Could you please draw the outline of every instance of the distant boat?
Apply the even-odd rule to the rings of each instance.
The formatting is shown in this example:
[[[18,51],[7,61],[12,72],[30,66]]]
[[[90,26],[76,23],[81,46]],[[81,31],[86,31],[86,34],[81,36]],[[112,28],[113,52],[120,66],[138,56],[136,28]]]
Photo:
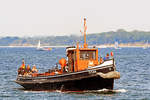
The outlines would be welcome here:
[[[119,46],[118,42],[116,41],[114,45],[114,48],[117,49],[121,49]]]
[[[148,47],[148,39],[147,42],[144,44],[143,49],[147,49]]]
[[[41,47],[40,41],[40,39],[37,46],[37,50],[44,51],[51,51],[53,49],[51,48],[47,48]]]

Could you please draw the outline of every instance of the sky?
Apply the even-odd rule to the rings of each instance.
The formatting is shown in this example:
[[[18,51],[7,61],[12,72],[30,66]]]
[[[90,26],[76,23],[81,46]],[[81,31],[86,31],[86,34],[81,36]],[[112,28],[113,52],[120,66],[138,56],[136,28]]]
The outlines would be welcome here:
[[[49,36],[53,35],[55,36],[60,35],[58,36],[67,35],[81,35],[80,31],[83,27],[83,17],[87,18],[87,34],[93,33],[97,33],[111,31],[115,31],[119,29],[124,29],[128,31],[136,30],[149,31],[150,31],[150,0],[0,0],[0,36],[18,36],[22,37],[27,36]]]

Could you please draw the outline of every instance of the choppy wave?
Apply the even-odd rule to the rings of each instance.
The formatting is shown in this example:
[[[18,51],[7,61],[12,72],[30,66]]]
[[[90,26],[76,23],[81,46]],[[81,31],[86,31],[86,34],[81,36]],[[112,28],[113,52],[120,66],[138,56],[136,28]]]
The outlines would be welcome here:
[[[103,89],[99,90],[96,90],[84,91],[84,93],[124,93],[128,91],[124,89],[109,90],[111,89]]]
[[[109,90],[111,89],[102,89],[100,90],[93,90],[79,91],[65,91],[57,90],[54,92],[63,93],[107,93],[105,94],[110,93],[124,93],[128,91],[124,89],[123,89]],[[51,92],[50,90],[49,92]]]
[[[124,89],[123,89],[120,89],[116,90],[112,90],[117,93],[117,92],[124,93],[128,91]]]

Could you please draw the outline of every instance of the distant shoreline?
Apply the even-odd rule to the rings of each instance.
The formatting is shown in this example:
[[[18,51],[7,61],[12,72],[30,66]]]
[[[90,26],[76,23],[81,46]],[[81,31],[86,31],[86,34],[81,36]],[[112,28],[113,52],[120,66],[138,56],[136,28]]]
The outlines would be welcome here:
[[[0,48],[6,47],[13,48],[27,48],[25,47],[33,48],[37,48],[37,46],[0,46]],[[60,48],[67,47],[69,46],[41,46],[44,47],[56,48]]]
[[[150,44],[146,44],[148,45],[141,43],[129,43],[125,44],[119,44],[119,48],[120,47],[122,48],[127,47],[131,48],[130,47],[132,48],[137,47],[138,49],[138,47],[142,48],[146,47],[144,46],[150,47]],[[115,47],[114,44],[103,44],[99,45],[92,45],[89,47],[96,46],[98,48],[114,48]],[[19,48],[28,47],[35,48],[38,46],[34,45],[36,46],[32,45],[26,46],[28,45],[23,46],[11,45],[9,46],[0,46],[0,48],[4,47],[8,47],[12,48],[10,47],[14,48],[12,47],[17,48],[18,47]],[[70,46],[68,45],[63,45],[61,46],[41,46],[44,47],[57,48],[64,48]]]
[[[134,48],[139,48],[137,47],[142,48],[143,48],[147,46],[148,47],[150,47],[150,44],[136,43],[129,43],[125,44],[121,43],[122,44],[117,45],[122,48],[127,47],[131,48],[129,47]],[[116,46],[113,44],[105,44],[103,45],[98,45],[97,47],[101,48],[105,48],[110,47],[114,48]]]

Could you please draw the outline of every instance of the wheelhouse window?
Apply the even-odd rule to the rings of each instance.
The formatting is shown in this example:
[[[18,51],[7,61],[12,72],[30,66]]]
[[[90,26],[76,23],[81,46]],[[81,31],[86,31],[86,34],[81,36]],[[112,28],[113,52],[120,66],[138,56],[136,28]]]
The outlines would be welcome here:
[[[85,60],[92,60],[90,59],[95,60],[96,58],[96,50],[81,50],[80,53],[80,59]]]

